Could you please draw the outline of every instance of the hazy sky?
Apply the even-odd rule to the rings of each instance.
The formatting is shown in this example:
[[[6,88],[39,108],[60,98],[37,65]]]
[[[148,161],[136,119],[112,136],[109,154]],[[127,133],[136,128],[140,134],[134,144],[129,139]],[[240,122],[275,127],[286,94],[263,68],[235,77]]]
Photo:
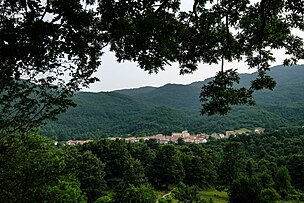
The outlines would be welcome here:
[[[107,51],[104,55],[102,64],[99,69],[94,75],[102,81],[91,84],[89,89],[84,89],[81,91],[93,91],[91,92],[109,91],[121,89],[127,89],[140,87],[147,86],[151,86],[158,87],[169,83],[184,84],[188,84],[197,81],[201,81],[207,78],[212,77],[220,70],[220,64],[217,65],[199,64],[198,70],[191,74],[183,75],[179,75],[179,71],[178,64],[172,64],[172,66],[167,66],[165,71],[161,71],[157,74],[150,74],[144,71],[138,67],[136,63],[128,62],[120,63],[116,62],[116,59],[113,53]],[[249,71],[245,63],[234,62],[229,64],[225,64],[225,69],[236,68],[242,73],[246,73],[255,72],[254,68]],[[284,57],[283,51],[278,51],[274,54],[277,58],[277,62],[271,65],[278,65],[282,64]],[[182,8],[186,10],[191,8],[193,1],[189,0],[182,0]],[[303,64],[304,61],[300,61],[299,64]]]

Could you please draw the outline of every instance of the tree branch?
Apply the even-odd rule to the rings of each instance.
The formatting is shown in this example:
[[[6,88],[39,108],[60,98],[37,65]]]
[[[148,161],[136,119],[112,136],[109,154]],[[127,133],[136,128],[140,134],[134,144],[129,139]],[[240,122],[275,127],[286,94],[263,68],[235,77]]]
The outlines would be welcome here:
[[[27,0],[24,0],[24,6],[26,14],[27,16],[28,12],[27,5]]]
[[[226,14],[225,19],[226,36],[226,41],[224,45],[224,49],[222,55],[222,60],[221,71],[224,72],[224,61],[225,55],[226,55],[229,48],[229,32],[230,34],[229,27],[229,10],[231,9],[229,9]]]
[[[169,1],[170,0],[164,0],[166,1],[162,1],[164,2],[159,6],[155,12],[155,14],[158,14],[166,5]]]
[[[265,0],[261,0],[260,7],[260,12],[261,24],[260,33],[260,37],[261,41],[263,39],[265,34],[264,31],[266,26],[266,22],[265,9]]]
[[[44,20],[43,19],[45,16],[47,12],[47,10],[48,10],[50,5],[49,4],[49,0],[47,0],[46,5],[44,12],[41,17],[40,20]]]
[[[198,0],[195,0],[193,6],[193,11],[195,19],[196,30],[197,29],[199,29],[198,16],[197,12]]]

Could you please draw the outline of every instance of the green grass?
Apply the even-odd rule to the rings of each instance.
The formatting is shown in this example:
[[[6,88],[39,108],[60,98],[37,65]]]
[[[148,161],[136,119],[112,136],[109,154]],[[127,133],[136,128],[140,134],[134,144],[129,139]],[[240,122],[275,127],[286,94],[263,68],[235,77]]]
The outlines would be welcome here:
[[[210,189],[212,190],[208,190],[200,192],[200,198],[203,200],[210,201],[208,200],[212,199],[214,203],[227,203],[228,201],[228,196],[227,192],[222,191],[218,191],[214,189]]]
[[[243,134],[252,132],[253,131],[245,128],[242,128],[238,130],[235,130],[236,134]]]

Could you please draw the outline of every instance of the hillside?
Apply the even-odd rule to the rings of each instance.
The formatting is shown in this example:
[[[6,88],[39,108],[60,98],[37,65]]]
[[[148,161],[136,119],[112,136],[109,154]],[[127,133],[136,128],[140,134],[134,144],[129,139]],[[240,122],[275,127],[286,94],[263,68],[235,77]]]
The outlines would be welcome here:
[[[129,89],[118,90],[114,91],[114,92],[125,95],[130,96],[134,96],[140,94],[148,93],[157,88],[155,87],[148,86],[144,87]]]
[[[183,128],[183,123],[189,118],[186,114],[178,110],[166,107],[159,107],[149,106],[141,102],[135,100],[128,96],[113,92],[101,93],[90,93],[80,92],[75,96],[74,100],[77,105],[75,108],[71,108],[65,113],[60,115],[58,120],[54,122],[49,122],[41,131],[42,134],[49,136],[56,136],[58,139],[63,140],[71,138],[84,138],[118,136],[137,133],[141,134],[152,133],[169,133],[176,129],[181,131]]]
[[[161,87],[149,92],[149,93],[138,94],[133,97],[137,100],[147,104],[159,106],[166,106],[178,109],[183,111],[187,113],[196,113],[200,111],[199,104],[200,106],[199,100],[200,88],[194,87],[190,85],[168,84],[166,85]]]
[[[134,135],[141,135],[157,133],[162,133],[169,134],[173,131],[179,131],[187,129],[194,133],[203,132],[211,133],[244,127],[248,128],[261,127],[268,129],[272,129],[292,125],[303,125],[304,121],[304,65],[299,66],[287,67],[279,66],[271,69],[270,74],[277,81],[277,86],[274,91],[265,90],[255,93],[256,106],[235,106],[229,115],[225,116],[200,116],[200,108],[199,95],[201,86],[211,79],[186,85],[170,84],[157,88],[153,87],[146,87],[127,90],[120,90],[113,92],[87,93],[80,92],[74,97],[77,107],[69,109],[66,113],[60,115],[58,121],[49,123],[46,127],[42,129],[42,133],[49,136],[56,136],[61,139],[65,139],[79,137],[94,137]],[[246,86],[255,78],[256,73],[251,74],[240,74],[241,82],[239,85]]]

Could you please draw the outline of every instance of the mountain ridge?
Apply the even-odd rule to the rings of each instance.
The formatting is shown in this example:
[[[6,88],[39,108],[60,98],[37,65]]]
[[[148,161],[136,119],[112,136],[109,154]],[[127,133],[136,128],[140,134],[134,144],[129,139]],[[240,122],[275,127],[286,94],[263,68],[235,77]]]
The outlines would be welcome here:
[[[58,121],[49,123],[46,127],[42,129],[42,133],[49,136],[58,136],[62,139],[80,137],[105,137],[109,136],[142,135],[157,133],[169,134],[173,131],[179,131],[186,129],[196,133],[203,132],[220,132],[244,127],[248,128],[261,127],[268,129],[272,129],[292,125],[302,125],[304,121],[304,87],[303,78],[304,74],[304,64],[292,67],[286,67],[279,66],[271,68],[270,74],[277,82],[277,86],[274,91],[264,90],[258,92],[254,94],[257,104],[256,106],[235,106],[228,116],[200,116],[200,104],[199,97],[201,86],[212,79],[211,78],[186,85],[176,84],[168,84],[158,88],[154,87],[146,87],[97,93],[79,92],[74,99],[78,107],[69,109],[66,113],[60,115]],[[241,80],[240,85],[248,85],[250,81],[254,79],[256,73],[251,74],[240,74]],[[287,69],[292,68],[292,72]]]

